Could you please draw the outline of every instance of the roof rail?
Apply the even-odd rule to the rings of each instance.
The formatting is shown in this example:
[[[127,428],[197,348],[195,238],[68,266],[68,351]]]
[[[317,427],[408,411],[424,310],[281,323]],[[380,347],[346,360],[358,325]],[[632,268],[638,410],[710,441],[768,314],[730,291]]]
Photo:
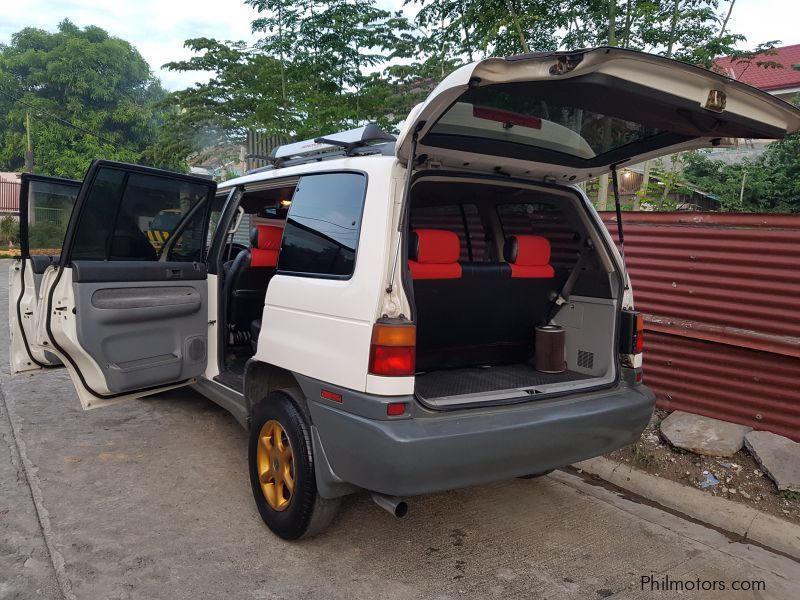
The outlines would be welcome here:
[[[396,141],[396,137],[386,132],[376,124],[369,124],[362,127],[317,138],[283,145],[274,148],[270,156],[271,161],[275,167],[282,166],[286,161],[302,158],[316,160],[323,154],[334,152],[350,155],[357,149],[375,143]]]

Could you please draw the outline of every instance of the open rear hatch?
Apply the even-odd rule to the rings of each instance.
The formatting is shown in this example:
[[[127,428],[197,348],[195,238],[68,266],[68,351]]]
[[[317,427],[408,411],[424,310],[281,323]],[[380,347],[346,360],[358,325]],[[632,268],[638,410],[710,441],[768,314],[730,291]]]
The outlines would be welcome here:
[[[613,166],[640,161],[678,151],[729,143],[731,138],[777,139],[800,129],[800,110],[769,94],[707,70],[662,57],[619,48],[600,48],[570,52],[535,53],[504,59],[492,58],[467,65],[450,74],[409,116],[397,141],[396,154],[405,163],[417,138],[416,154],[450,167],[490,170],[500,167],[504,173],[576,183],[609,171]]]
[[[582,181],[631,163],[682,150],[730,143],[732,138],[779,138],[800,129],[800,110],[764,92],[698,67],[655,56],[614,47],[579,51],[538,53],[504,59],[489,59],[465,66],[451,74],[409,116],[395,146],[398,158],[405,163],[439,163],[440,180],[426,185],[426,177],[415,180],[406,201],[410,203],[409,259],[413,281],[417,329],[417,397],[439,409],[477,403],[512,401],[612,384],[617,378],[616,331],[621,308],[622,278],[606,231],[578,195],[563,188],[524,189],[526,184],[498,181],[498,175],[565,184]],[[566,330],[566,372],[554,374],[536,371],[533,339],[536,327],[552,323]],[[552,303],[573,269],[578,272],[577,287],[567,310],[551,311]],[[527,247],[545,249],[520,261],[507,255],[504,246],[513,237],[527,240]],[[495,177],[480,183],[448,183],[440,179],[464,170],[487,172]],[[558,264],[557,247],[565,238],[580,243],[570,250],[571,263]],[[554,267],[554,275],[518,276],[517,272],[533,266]],[[580,269],[575,259],[588,243],[591,257]],[[476,244],[485,244],[493,252],[476,257]]]

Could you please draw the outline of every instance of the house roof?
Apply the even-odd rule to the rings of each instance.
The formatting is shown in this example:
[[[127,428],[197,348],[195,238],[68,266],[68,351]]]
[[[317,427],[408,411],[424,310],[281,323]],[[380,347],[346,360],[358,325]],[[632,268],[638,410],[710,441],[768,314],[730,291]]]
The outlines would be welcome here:
[[[800,70],[793,69],[793,65],[800,65],[800,44],[790,45],[773,49],[776,54],[763,54],[756,56],[750,64],[744,63],[734,63],[729,56],[717,59],[716,64],[727,75],[752,86],[768,91],[778,91],[785,89],[800,88]],[[767,61],[781,64],[783,68],[767,68],[757,65],[759,61]]]

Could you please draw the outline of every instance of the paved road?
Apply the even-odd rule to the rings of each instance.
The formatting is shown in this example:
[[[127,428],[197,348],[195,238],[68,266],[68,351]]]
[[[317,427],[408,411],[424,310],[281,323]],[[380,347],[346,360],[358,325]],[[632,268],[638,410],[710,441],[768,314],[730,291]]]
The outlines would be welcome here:
[[[426,598],[794,598],[800,582],[800,565],[789,558],[729,539],[726,535],[588,483],[574,474],[557,472],[539,480],[518,480],[413,499],[408,519],[397,522],[361,495],[346,498],[332,527],[320,537],[301,543],[286,543],[271,535],[261,523],[251,499],[246,473],[246,435],[226,412],[188,390],[83,413],[65,372],[9,377],[6,344],[2,344],[0,425],[0,598],[163,599]],[[676,580],[764,580],[766,592],[674,593],[640,588],[641,575]],[[0,305],[6,314],[6,278],[1,279]]]

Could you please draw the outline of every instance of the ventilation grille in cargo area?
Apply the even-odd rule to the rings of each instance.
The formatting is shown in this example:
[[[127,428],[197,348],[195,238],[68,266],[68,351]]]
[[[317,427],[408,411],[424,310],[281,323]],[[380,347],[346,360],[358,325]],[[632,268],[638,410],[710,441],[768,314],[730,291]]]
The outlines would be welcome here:
[[[594,353],[582,350],[579,350],[577,356],[577,366],[581,368],[593,369]]]

